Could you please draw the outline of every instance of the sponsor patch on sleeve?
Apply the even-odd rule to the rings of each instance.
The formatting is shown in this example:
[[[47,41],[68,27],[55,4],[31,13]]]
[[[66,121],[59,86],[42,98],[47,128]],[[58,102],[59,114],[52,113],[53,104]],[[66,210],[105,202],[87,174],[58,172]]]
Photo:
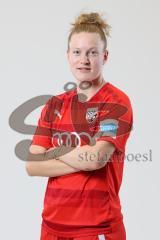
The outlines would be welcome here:
[[[101,136],[107,136],[116,137],[116,135],[118,127],[118,121],[113,119],[108,119],[106,120],[100,121],[99,130],[101,132]]]

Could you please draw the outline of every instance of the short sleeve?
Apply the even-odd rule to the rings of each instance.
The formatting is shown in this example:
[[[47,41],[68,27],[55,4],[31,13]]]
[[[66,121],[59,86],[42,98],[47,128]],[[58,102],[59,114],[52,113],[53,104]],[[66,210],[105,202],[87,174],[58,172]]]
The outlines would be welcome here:
[[[105,117],[100,117],[98,121],[99,121],[100,137],[98,137],[96,141],[100,141],[101,140],[113,143],[117,151],[120,152],[124,153],[125,151],[125,147],[126,143],[131,131],[133,123],[133,115],[132,108],[130,102],[131,101],[126,101],[122,103],[118,103],[110,104],[110,110],[108,114],[107,113]]]
[[[48,101],[43,108],[40,115],[35,133],[32,139],[31,145],[39,145],[48,149],[52,147],[52,123],[49,117],[51,108],[51,100],[48,100]]]

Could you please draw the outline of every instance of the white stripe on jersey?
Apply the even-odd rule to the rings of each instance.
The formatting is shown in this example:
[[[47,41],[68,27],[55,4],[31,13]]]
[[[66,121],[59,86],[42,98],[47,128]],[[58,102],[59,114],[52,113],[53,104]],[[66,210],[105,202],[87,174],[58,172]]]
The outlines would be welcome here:
[[[102,235],[98,235],[98,240],[108,240],[106,239],[104,234],[100,234]]]

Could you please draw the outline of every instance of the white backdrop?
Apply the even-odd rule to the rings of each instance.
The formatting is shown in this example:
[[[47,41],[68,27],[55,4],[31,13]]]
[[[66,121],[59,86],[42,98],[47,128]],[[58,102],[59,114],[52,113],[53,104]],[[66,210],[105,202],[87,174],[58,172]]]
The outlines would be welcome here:
[[[123,0],[119,1],[111,0],[83,0],[79,1],[71,0],[66,1],[16,0],[0,0],[0,51],[1,115],[1,134],[0,197],[0,223],[1,229],[0,238],[4,240],[16,239],[21,240],[39,240],[41,215],[47,178],[37,177],[29,177],[25,170],[25,163],[16,157],[14,151],[15,146],[19,141],[32,137],[13,131],[9,126],[8,119],[13,110],[26,101],[36,96],[48,94],[55,95],[63,91],[64,84],[74,79],[70,72],[66,57],[67,39],[70,24],[81,11],[99,11],[106,14],[105,16],[112,28],[111,37],[109,41],[109,59],[104,70],[105,80],[110,82],[127,93],[131,99],[134,112],[134,128],[127,145],[128,158],[125,162],[124,175],[120,194],[128,240],[143,240],[158,239],[159,233],[159,209],[160,197],[158,183],[160,182],[159,175],[159,158],[158,123],[160,119],[159,114],[159,72],[158,63],[160,50],[159,15],[160,2],[156,0]],[[41,107],[27,117],[26,124],[36,124]],[[148,160],[144,162],[130,159],[137,154],[148,154]],[[149,151],[152,151],[152,158],[149,158]]]

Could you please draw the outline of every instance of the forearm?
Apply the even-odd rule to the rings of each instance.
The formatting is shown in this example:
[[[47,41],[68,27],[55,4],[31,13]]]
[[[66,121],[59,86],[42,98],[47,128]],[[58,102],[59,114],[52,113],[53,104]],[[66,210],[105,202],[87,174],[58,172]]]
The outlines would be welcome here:
[[[54,149],[47,152],[45,158],[50,159],[57,158],[67,164],[74,168],[85,171],[89,171],[101,168],[101,167],[105,166],[106,162],[104,160],[103,162],[104,156],[105,155],[106,155],[105,160],[107,161],[112,153],[113,152],[113,148],[110,143],[105,142],[103,143],[97,142],[94,146],[86,145],[79,147],[70,147],[62,146],[58,149]]]
[[[38,161],[28,161],[26,164],[26,168],[28,175],[33,176],[51,177],[54,177],[61,176],[77,172],[81,171],[78,169],[76,169],[70,166],[59,160],[51,159],[52,160]]]
[[[35,152],[30,152],[28,158],[28,160],[26,164],[26,170],[29,176],[35,176],[52,177],[56,177],[65,175],[81,171],[82,170],[89,171],[91,170],[88,164],[85,159],[84,161],[77,157],[78,152],[76,150],[76,154],[74,151],[75,148],[61,147],[63,148],[51,148],[50,150],[42,152],[38,154],[33,153]],[[59,158],[58,160],[54,159],[53,160],[53,156],[55,158]],[[64,162],[66,159],[66,163]]]
[[[76,168],[80,170],[87,171],[94,170],[95,168],[95,164],[98,159],[96,155],[95,156],[94,158],[93,153],[95,153],[95,148],[92,147],[88,145],[85,145],[85,146],[73,148],[72,150],[65,154],[62,154],[57,158],[65,163],[66,163],[72,167]]]
[[[52,152],[52,156],[55,152],[55,158],[57,155],[58,149],[57,149],[54,147],[47,150],[44,147],[35,145],[31,145],[29,149],[28,157],[26,165],[26,170],[29,176],[37,176],[54,177],[61,176],[72,173],[80,171],[79,169],[76,169],[69,165],[59,160],[54,159],[50,156],[51,150]]]
[[[107,159],[106,157],[104,162],[103,160],[102,162],[104,154],[107,153],[108,155],[108,160],[111,153],[112,155],[113,149],[114,151],[113,145],[111,148],[110,144],[106,142],[100,145],[99,144],[101,143],[96,143],[96,145],[92,146],[86,145],[78,148],[68,147],[63,146],[58,148],[53,148],[47,151],[41,150],[43,151],[38,154],[33,154],[36,152],[32,151],[29,155],[28,162],[27,161],[26,167],[28,174],[32,176],[39,176],[54,177],[68,174],[80,171],[90,171],[101,168],[101,167],[105,166]],[[56,160],[57,157],[60,160]]]

